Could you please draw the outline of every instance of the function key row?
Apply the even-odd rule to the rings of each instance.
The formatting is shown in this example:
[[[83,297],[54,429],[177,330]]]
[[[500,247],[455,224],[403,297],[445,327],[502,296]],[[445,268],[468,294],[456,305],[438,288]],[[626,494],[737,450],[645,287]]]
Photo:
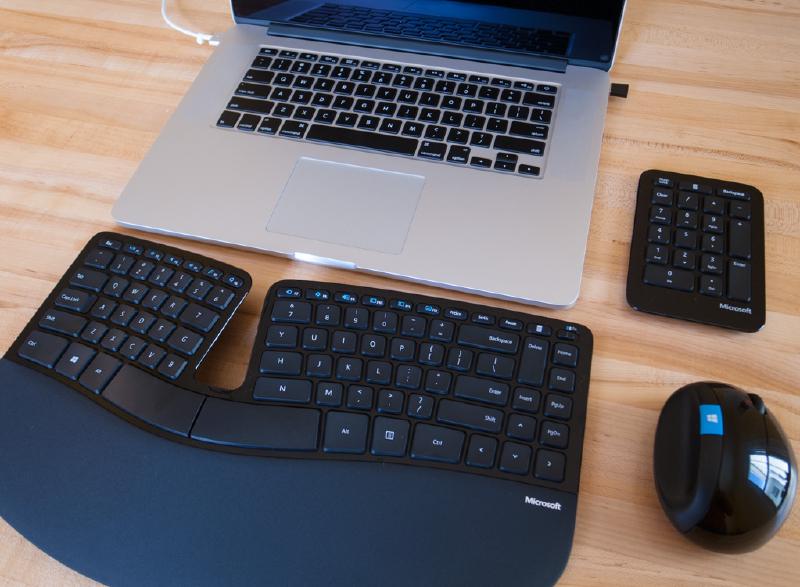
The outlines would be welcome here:
[[[160,261],[164,264],[176,268],[169,270],[174,272],[177,268],[183,268],[194,274],[200,274],[214,280],[221,281],[231,287],[240,288],[244,285],[243,277],[233,274],[226,274],[221,270],[212,266],[205,267],[196,260],[187,259],[152,248],[146,248],[134,242],[123,242],[116,239],[106,238],[100,242],[98,248],[91,250],[85,261],[85,265],[103,270],[108,269],[115,273],[125,274],[131,269],[136,260],[126,255],[142,256],[153,261]],[[143,260],[137,263],[138,270],[134,277],[145,279],[155,267],[153,263]],[[121,254],[115,256],[111,251],[116,251]]]
[[[452,320],[465,321],[469,320],[474,323],[489,326],[498,326],[504,330],[521,331],[525,330],[525,324],[520,320],[504,317],[497,317],[491,313],[475,312],[470,315],[466,310],[452,307],[445,307],[435,304],[413,304],[410,300],[396,298],[392,299],[387,299],[380,296],[370,295],[359,296],[351,292],[338,292],[332,293],[326,290],[309,290],[305,292],[302,288],[280,288],[276,293],[278,298],[304,299],[308,300],[329,301],[332,296],[334,301],[346,304],[361,304],[368,307],[381,308],[387,307],[404,312],[414,312],[430,316],[447,318]],[[553,332],[552,327],[539,323],[532,323],[527,326],[527,333],[545,337],[551,336]],[[558,330],[557,336],[565,340],[577,340],[578,327],[567,323],[563,328]]]

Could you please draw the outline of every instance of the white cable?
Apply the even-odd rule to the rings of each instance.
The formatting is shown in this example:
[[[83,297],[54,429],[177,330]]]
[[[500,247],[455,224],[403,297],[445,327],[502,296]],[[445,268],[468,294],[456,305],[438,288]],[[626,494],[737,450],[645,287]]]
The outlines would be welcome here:
[[[215,46],[219,45],[219,40],[216,35],[192,31],[177,24],[171,20],[167,13],[167,0],[162,0],[161,7],[161,12],[164,22],[171,28],[185,35],[194,37],[197,43],[201,45],[206,42],[211,46]]]

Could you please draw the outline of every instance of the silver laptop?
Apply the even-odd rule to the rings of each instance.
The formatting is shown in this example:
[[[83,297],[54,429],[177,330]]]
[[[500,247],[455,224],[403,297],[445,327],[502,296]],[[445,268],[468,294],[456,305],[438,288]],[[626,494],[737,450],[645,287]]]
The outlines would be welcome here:
[[[553,307],[572,306],[579,293],[613,60],[625,2],[432,0],[232,0],[234,26],[229,29],[115,205],[112,214],[124,226],[257,250],[315,263],[357,270],[510,300]]]

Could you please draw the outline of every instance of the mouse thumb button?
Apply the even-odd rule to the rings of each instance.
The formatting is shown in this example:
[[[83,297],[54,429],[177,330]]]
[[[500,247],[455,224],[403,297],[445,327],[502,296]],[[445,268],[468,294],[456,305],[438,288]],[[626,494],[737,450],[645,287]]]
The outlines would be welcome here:
[[[764,403],[762,399],[756,394],[750,393],[748,395],[753,405],[762,416],[766,413],[766,408]]]

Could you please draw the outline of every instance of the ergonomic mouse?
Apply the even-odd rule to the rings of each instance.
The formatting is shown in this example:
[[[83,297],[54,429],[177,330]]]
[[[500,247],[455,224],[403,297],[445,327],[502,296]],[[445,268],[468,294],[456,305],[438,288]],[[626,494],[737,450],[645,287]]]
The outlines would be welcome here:
[[[788,516],[794,500],[797,482],[797,467],[791,446],[777,421],[760,397],[727,384],[715,382],[696,382],[683,387],[673,393],[662,408],[656,431],[654,453],[654,475],[657,492],[663,509],[674,526],[684,535],[701,546],[718,552],[737,553],[753,550],[763,545],[774,535]]]

